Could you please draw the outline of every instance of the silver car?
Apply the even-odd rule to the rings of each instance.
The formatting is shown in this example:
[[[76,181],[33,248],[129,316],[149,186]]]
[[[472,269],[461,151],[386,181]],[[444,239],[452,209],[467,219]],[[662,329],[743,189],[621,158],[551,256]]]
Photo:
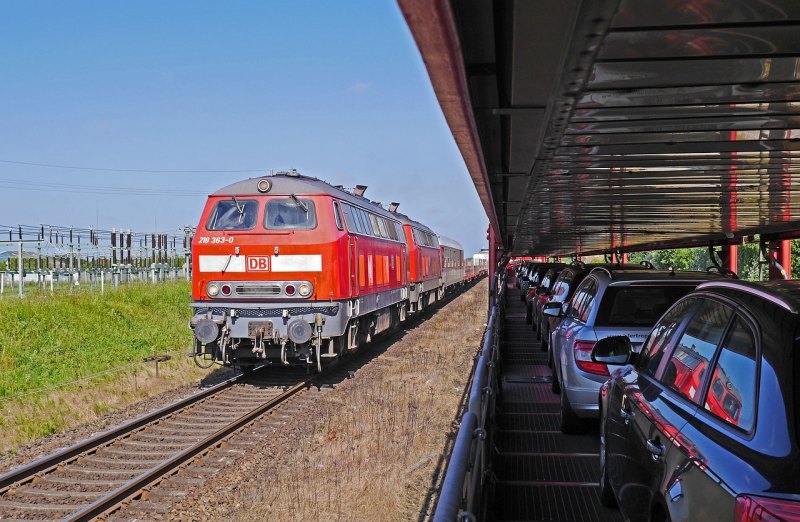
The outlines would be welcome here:
[[[553,390],[561,392],[560,407],[560,427],[563,433],[576,433],[586,430],[586,419],[598,417],[598,393],[601,385],[617,367],[591,361],[591,351],[597,341],[606,337],[623,335],[629,337],[634,351],[638,351],[655,323],[669,307],[703,281],[722,277],[708,272],[684,272],[649,270],[616,270],[596,267],[578,286],[570,303],[562,310],[560,303],[547,304],[543,313],[552,317],[562,317],[561,322],[550,335],[550,340],[553,359]]]

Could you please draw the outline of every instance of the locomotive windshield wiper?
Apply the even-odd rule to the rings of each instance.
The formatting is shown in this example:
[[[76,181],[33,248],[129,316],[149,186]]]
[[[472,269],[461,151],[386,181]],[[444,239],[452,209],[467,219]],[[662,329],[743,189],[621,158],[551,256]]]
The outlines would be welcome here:
[[[244,219],[244,213],[245,211],[244,206],[239,203],[235,195],[232,195],[231,197],[236,206],[237,209],[239,213],[239,223],[242,223]]]
[[[300,200],[299,200],[295,194],[290,194],[290,196],[300,208],[302,208],[307,215],[309,211],[307,206]]]

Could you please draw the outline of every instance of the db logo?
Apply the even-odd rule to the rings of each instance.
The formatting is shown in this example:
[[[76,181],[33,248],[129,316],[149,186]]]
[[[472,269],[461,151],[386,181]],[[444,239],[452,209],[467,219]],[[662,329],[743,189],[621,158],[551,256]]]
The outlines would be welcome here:
[[[269,256],[247,256],[247,271],[269,271]]]

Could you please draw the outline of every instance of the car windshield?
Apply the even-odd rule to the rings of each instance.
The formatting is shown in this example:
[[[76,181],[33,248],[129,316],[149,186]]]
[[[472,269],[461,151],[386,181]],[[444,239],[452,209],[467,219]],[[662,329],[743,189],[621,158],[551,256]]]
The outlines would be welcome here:
[[[693,289],[696,285],[672,285],[668,286],[646,285],[644,286],[629,286],[609,287],[605,293],[596,320],[596,326],[639,326],[644,327],[653,326],[656,322],[670,306]]]
[[[315,228],[317,224],[315,206],[311,200],[298,198],[290,196],[286,198],[272,199],[267,202],[265,220],[265,225],[267,229],[310,229]]]
[[[258,211],[258,203],[254,200],[238,200],[231,198],[232,199],[218,201],[215,206],[210,218],[207,224],[206,229],[210,231],[233,230],[249,230],[255,227]]]

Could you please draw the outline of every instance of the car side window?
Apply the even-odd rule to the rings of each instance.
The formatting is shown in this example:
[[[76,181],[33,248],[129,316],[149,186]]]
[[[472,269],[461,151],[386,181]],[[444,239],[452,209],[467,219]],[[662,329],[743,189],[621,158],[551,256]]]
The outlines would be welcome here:
[[[598,286],[593,279],[592,282],[587,289],[586,293],[586,297],[583,302],[582,307],[579,318],[582,322],[586,322],[589,318],[598,288]]]
[[[597,286],[594,279],[589,279],[577,291],[573,305],[570,312],[570,316],[582,321],[586,321],[583,317],[587,315],[586,311],[588,302],[593,296],[596,291]]]
[[[641,357],[639,365],[640,369],[652,375],[655,375],[664,355],[665,351],[678,331],[681,324],[685,316],[690,313],[697,303],[697,299],[690,298],[682,301],[672,308],[653,329],[641,351]]]
[[[752,429],[755,413],[757,370],[757,361],[755,337],[752,330],[742,318],[737,316],[722,346],[718,360],[711,376],[711,383],[704,404],[704,408],[727,423],[746,431]]]
[[[698,393],[702,390],[709,368],[726,327],[733,313],[732,308],[714,300],[705,300],[687,326],[677,343],[665,368],[660,380],[665,384],[691,401],[698,402]]]
[[[559,278],[554,285],[551,294],[551,300],[557,302],[563,302],[566,296],[568,285],[568,283],[565,279]]]
[[[568,315],[575,318],[579,317],[580,311],[581,306],[586,296],[586,289],[588,288],[590,280],[586,282],[586,283],[578,288],[572,300]]]

